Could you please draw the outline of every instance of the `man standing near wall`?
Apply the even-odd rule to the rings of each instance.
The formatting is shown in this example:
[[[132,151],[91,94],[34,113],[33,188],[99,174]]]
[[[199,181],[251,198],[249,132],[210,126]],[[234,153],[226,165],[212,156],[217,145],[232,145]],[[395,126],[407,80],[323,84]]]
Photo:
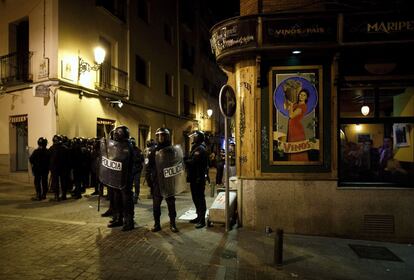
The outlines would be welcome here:
[[[189,136],[194,138],[193,139],[192,145],[189,157],[185,161],[187,169],[187,181],[190,182],[190,186],[192,197],[194,203],[196,208],[197,217],[189,222],[195,223],[197,229],[202,228],[206,225],[205,220],[206,209],[205,190],[205,185],[207,176],[208,168],[208,157],[205,144],[204,143],[205,137],[203,131],[196,131]]]

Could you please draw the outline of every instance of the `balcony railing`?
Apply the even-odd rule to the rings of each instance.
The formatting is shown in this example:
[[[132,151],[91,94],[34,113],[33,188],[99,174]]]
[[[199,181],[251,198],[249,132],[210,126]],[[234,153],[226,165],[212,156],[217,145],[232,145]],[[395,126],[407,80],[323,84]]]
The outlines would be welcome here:
[[[107,63],[103,63],[99,71],[98,70],[99,76],[98,81],[95,85],[97,89],[111,94],[123,97],[128,95],[128,73],[113,66]]]
[[[32,52],[20,53],[15,52],[0,57],[0,84],[9,85],[21,84],[23,83],[32,82],[31,63]]]

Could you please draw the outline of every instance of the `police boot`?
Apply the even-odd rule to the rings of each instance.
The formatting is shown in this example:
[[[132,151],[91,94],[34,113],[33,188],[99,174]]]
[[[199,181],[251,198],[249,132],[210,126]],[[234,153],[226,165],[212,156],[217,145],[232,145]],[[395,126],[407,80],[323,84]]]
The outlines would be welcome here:
[[[193,224],[197,224],[199,222],[199,218],[197,215],[197,217],[189,221],[189,222]]]
[[[34,201],[40,201],[41,199],[40,193],[37,193],[36,196],[32,197],[31,200]]]
[[[54,199],[49,199],[52,201],[60,201],[59,195],[55,192]]]
[[[202,228],[206,226],[205,217],[205,215],[201,215],[203,216],[200,216],[200,220],[199,221],[195,226],[196,229],[198,229]]]
[[[129,216],[125,218],[125,222],[123,227],[122,230],[123,231],[129,231],[133,229],[134,229],[134,221],[132,217],[130,216]]]
[[[111,221],[109,223],[107,227],[110,228],[118,227],[123,226],[123,222],[121,217],[119,215],[115,215]]]
[[[108,217],[113,215],[113,212],[111,208],[110,207],[107,211],[100,215],[103,217]]]
[[[179,232],[178,227],[177,229],[175,219],[171,220],[170,221],[170,230],[175,233]]]
[[[151,229],[152,232],[156,232],[161,231],[160,218],[154,218],[154,225]]]

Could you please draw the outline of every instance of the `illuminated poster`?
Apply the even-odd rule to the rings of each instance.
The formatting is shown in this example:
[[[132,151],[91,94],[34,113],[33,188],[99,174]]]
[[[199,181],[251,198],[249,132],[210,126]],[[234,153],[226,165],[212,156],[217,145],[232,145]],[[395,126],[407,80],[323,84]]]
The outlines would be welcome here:
[[[273,67],[270,72],[270,96],[271,100],[270,117],[270,121],[271,127],[269,140],[270,148],[270,164],[297,165],[314,165],[321,164],[322,160],[322,112],[322,66],[291,66],[289,67]]]

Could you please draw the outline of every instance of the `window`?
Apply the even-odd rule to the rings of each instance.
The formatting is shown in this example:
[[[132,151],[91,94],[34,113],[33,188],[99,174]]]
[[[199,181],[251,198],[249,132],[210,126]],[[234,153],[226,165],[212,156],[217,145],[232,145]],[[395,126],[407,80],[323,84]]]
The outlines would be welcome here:
[[[165,94],[169,96],[173,96],[174,78],[174,76],[167,73],[165,75]]]
[[[136,56],[136,81],[146,86],[149,86],[150,82],[149,71],[150,66],[149,65],[146,61],[137,55]]]
[[[166,23],[164,23],[164,38],[165,40],[168,44],[173,45],[173,27],[170,25]]]
[[[414,181],[414,87],[399,87],[394,85],[389,87],[376,87],[368,83],[362,83],[355,87],[342,88],[339,92],[339,110],[340,114],[339,125],[339,137],[340,141],[339,154],[339,179],[342,186],[357,184],[376,185],[407,186]],[[367,105],[370,111],[366,110],[363,115],[361,108]]]
[[[150,129],[149,126],[145,125],[139,125],[138,130],[138,147],[143,151],[144,151],[146,147],[146,143],[148,139],[149,141],[149,133]]]
[[[192,47],[185,41],[183,41],[182,48],[182,68],[187,70],[192,73],[193,72],[194,58],[194,47]]]
[[[138,0],[137,7],[137,13],[138,17],[144,21],[144,22],[149,23],[149,4],[147,0]]]
[[[9,54],[0,57],[1,77],[1,83],[21,83],[30,82],[32,79],[32,74],[30,70],[31,56],[32,54],[29,50],[29,22],[27,18],[24,18],[20,20],[9,24]]]
[[[190,88],[188,85],[184,84],[184,115],[189,116],[195,118],[194,110],[195,106],[194,99],[194,90],[190,92]]]
[[[126,0],[97,0],[97,6],[101,6],[107,10],[115,16],[124,22],[126,21]]]
[[[183,0],[181,6],[180,4],[180,9],[181,21],[185,26],[191,30],[193,29],[194,21],[194,14],[195,16],[194,9],[195,9],[193,0]]]
[[[107,39],[103,37],[99,38],[100,45],[104,48],[106,53],[105,55],[105,59],[101,66],[99,70],[99,78],[100,76],[99,82],[99,86],[100,88],[109,89],[111,88],[111,84],[113,84],[111,75],[112,59],[112,46],[111,42]]]

